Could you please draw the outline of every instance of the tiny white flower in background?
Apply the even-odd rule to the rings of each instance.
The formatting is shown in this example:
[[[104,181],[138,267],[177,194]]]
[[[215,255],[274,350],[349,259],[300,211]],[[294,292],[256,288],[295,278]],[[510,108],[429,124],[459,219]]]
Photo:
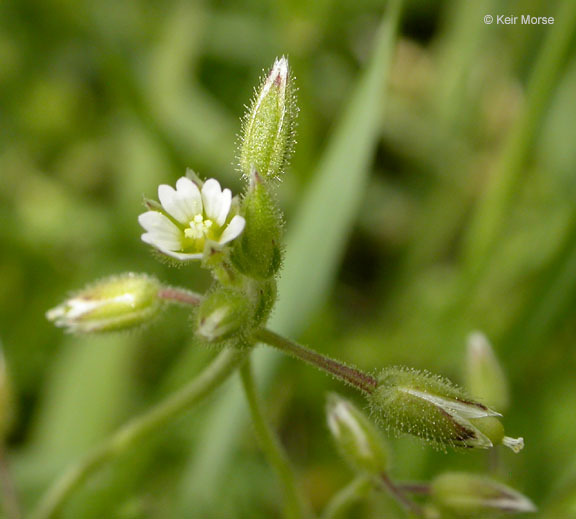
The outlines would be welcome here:
[[[186,177],[181,177],[176,184],[176,190],[167,185],[159,185],[158,195],[162,208],[145,212],[139,216],[139,223],[146,231],[140,238],[164,254],[180,260],[202,259],[207,242],[216,247],[225,245],[240,235],[245,228],[245,219],[239,215],[231,216],[232,196],[230,189],[222,190],[218,181],[214,179],[207,180],[200,189],[195,182]]]

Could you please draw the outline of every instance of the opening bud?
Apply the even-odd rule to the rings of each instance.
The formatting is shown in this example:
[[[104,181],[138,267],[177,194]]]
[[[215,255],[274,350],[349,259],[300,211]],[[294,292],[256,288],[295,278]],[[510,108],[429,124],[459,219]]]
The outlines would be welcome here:
[[[374,474],[386,472],[388,464],[388,456],[386,446],[379,431],[364,414],[349,401],[335,394],[331,394],[328,398],[327,407],[327,417],[328,425],[340,454],[351,466],[354,470]]]
[[[467,386],[472,395],[489,405],[502,412],[507,410],[509,403],[509,395],[507,379],[489,341],[485,335],[479,332],[474,332],[468,337],[467,348],[466,375],[467,381]]]
[[[258,90],[250,108],[244,118],[242,136],[239,155],[239,165],[242,172],[247,178],[254,169],[266,180],[277,178],[282,172],[291,155],[294,141],[294,129],[297,110],[292,77],[287,59],[283,57],[276,60],[271,70]]]
[[[160,284],[157,280],[149,276],[142,274],[127,273],[122,275],[107,278],[90,285],[68,299],[58,306],[48,311],[46,317],[60,327],[66,328],[68,332],[81,333],[104,332],[129,329],[148,322],[158,314],[162,306],[162,301],[159,297]]]
[[[239,238],[232,252],[231,258],[238,270],[248,276],[260,280],[270,279],[279,271],[282,261],[282,217],[276,203],[259,174],[253,171],[251,176],[249,189],[241,204],[242,215],[247,223],[243,233]]]
[[[369,397],[374,411],[387,427],[397,432],[411,434],[427,441],[441,448],[448,446],[454,447],[487,449],[501,443],[517,452],[524,446],[521,438],[516,440],[504,436],[504,428],[498,419],[499,413],[470,398],[463,389],[444,378],[424,371],[398,367],[384,369],[379,378],[379,386]]]
[[[211,343],[216,343],[233,338],[239,338],[238,344],[243,345],[242,339],[249,330],[251,321],[251,305],[244,294],[233,289],[221,288],[208,295],[199,306],[197,314],[197,332],[200,337]]]
[[[433,480],[430,487],[430,495],[437,507],[441,510],[463,518],[483,517],[491,513],[510,513],[533,512],[537,510],[534,504],[524,495],[500,483],[485,477],[467,473],[455,473],[442,474]]]

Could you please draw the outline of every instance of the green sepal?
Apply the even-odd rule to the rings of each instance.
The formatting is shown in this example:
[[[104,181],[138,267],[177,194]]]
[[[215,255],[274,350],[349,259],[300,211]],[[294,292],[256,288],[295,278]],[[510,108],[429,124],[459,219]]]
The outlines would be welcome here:
[[[249,189],[241,204],[241,213],[246,221],[246,226],[241,236],[236,240],[231,255],[231,260],[236,268],[243,274],[254,279],[261,280],[269,279],[276,275],[281,268],[283,257],[282,241],[283,227],[282,215],[271,193],[258,173],[253,172]]]

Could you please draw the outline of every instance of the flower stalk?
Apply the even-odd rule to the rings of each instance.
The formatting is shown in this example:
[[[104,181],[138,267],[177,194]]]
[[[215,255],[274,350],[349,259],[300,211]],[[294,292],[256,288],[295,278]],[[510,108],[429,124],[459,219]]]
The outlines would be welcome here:
[[[106,441],[72,466],[50,487],[31,516],[31,519],[52,519],[58,516],[61,509],[76,490],[94,473],[107,462],[152,434],[162,430],[171,421],[196,405],[227,379],[241,364],[245,360],[247,352],[229,349],[222,352],[216,358],[200,375],[174,394],[148,411],[132,420],[122,427]]]
[[[285,515],[287,519],[299,519],[309,516],[309,510],[299,490],[295,474],[287,456],[283,448],[264,414],[263,404],[255,384],[252,367],[248,358],[240,370],[244,392],[250,409],[252,421],[262,449],[268,461],[274,469],[282,486],[284,498]]]
[[[376,389],[378,385],[378,380],[370,375],[357,369],[342,363],[298,344],[267,329],[259,329],[255,335],[256,339],[296,358],[316,367],[321,370],[367,394],[373,393]]]

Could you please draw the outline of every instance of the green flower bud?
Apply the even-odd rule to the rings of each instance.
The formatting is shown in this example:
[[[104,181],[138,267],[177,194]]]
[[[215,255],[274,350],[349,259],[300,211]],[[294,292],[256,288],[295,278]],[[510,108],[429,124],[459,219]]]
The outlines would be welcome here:
[[[456,516],[468,519],[476,517],[484,517],[488,514],[496,512],[507,513],[536,512],[536,507],[526,496],[504,485],[486,477],[465,473],[445,473],[434,479],[430,486],[430,494],[433,501],[439,509]]]
[[[486,336],[479,332],[474,332],[468,337],[466,370],[467,386],[472,395],[496,409],[502,412],[507,410],[509,403],[509,394],[507,380],[503,371]]]
[[[246,114],[243,123],[242,139],[239,155],[239,164],[241,172],[248,177],[254,169],[266,180],[277,178],[282,172],[291,155],[294,141],[294,128],[297,111],[293,83],[287,59],[283,57],[276,60],[270,72],[258,90],[250,109]]]
[[[279,271],[282,261],[282,216],[273,198],[257,173],[253,172],[251,178],[251,184],[248,192],[242,202],[241,210],[246,223],[243,234],[239,237],[231,255],[231,259],[238,270],[247,276],[260,280],[270,279]]]
[[[214,291],[203,300],[197,311],[197,332],[200,337],[210,343],[217,343],[233,338],[238,338],[240,344],[244,344],[243,339],[251,328],[251,304],[242,292],[227,288],[221,288]]]
[[[0,346],[0,445],[1,445],[7,434],[13,421],[14,414],[13,397],[11,385],[3,352]]]
[[[501,414],[472,399],[462,389],[446,379],[428,372],[404,368],[393,367],[384,370],[379,377],[379,386],[369,397],[374,411],[387,427],[397,432],[410,434],[423,439],[440,448],[447,446],[469,448],[490,448],[499,442],[517,452],[523,448],[523,438],[515,439],[504,436],[503,426],[497,418]]]
[[[326,409],[328,425],[338,449],[345,460],[351,465],[354,470],[376,474],[386,472],[388,464],[388,455],[384,441],[380,433],[367,417],[349,401],[335,394],[329,395]]]
[[[158,314],[162,306],[162,301],[159,297],[160,284],[157,280],[149,276],[142,274],[127,273],[102,280],[90,285],[74,295],[58,306],[48,311],[46,317],[60,327],[64,327],[70,332],[83,333],[117,331],[132,328],[148,322]]]

